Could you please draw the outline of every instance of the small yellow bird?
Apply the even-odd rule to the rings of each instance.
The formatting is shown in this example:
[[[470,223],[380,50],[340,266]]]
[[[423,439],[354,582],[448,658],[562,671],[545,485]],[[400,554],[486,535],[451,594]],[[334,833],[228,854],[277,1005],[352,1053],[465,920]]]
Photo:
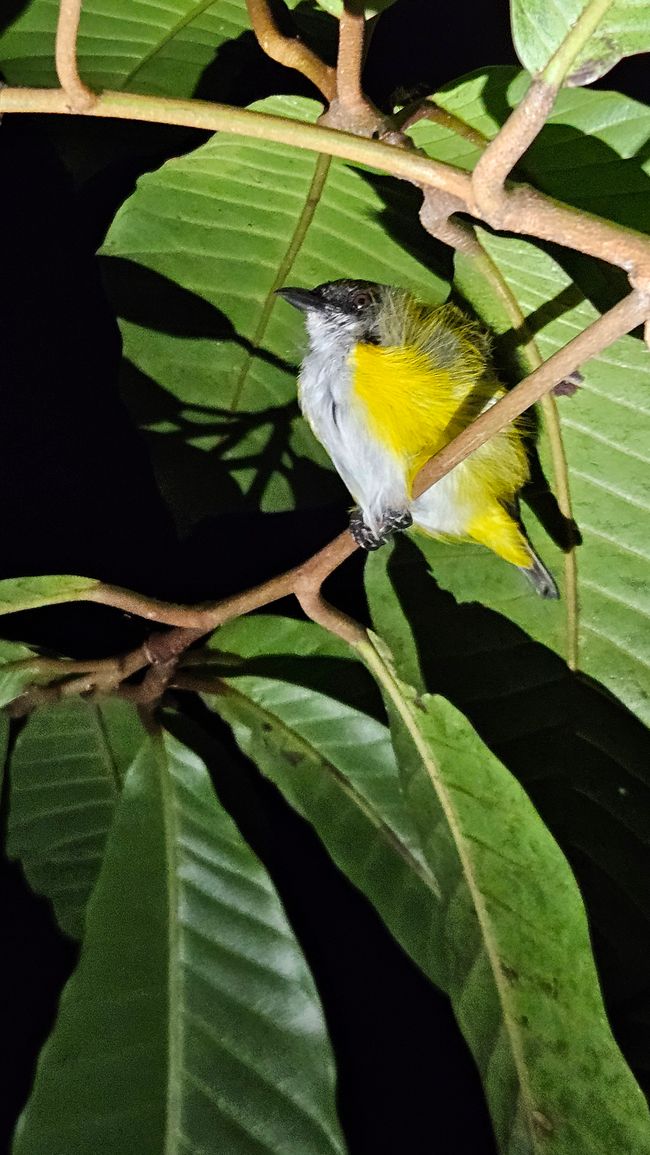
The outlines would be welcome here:
[[[525,423],[520,419],[500,431],[418,498],[412,498],[412,482],[423,464],[506,392],[491,364],[487,334],[452,303],[433,308],[400,288],[358,280],[336,280],[309,290],[287,287],[277,294],[304,313],[310,346],[299,373],[299,399],[302,411],[360,508],[351,515],[350,529],[357,543],[368,551],[380,547],[395,531],[413,527],[439,539],[478,541],[502,558],[520,568],[542,597],[559,597],[555,581],[529,543],[518,514],[518,493],[529,477]]]

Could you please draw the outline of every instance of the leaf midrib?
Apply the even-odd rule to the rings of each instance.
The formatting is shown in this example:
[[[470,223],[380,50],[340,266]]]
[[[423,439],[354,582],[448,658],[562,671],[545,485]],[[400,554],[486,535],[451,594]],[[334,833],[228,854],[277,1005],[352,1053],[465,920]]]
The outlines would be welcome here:
[[[407,846],[400,840],[399,836],[383,819],[377,812],[372,803],[359,792],[341,770],[326,758],[305,739],[274,713],[253,700],[226,682],[222,682],[214,689],[214,695],[217,699],[221,696],[237,700],[251,713],[259,716],[260,721],[270,723],[274,729],[289,738],[293,744],[298,746],[305,756],[326,770],[332,779],[355,804],[382,837],[386,843],[420,879],[437,900],[441,900],[441,891],[435,876],[428,866],[415,858]]]
[[[275,291],[282,286],[294,263],[309,229],[330,170],[332,158],[323,154],[318,154],[314,167],[314,172],[306,198],[284,256],[279,265],[271,287],[266,297],[259,320],[251,340],[252,351],[247,354],[235,386],[231,407],[234,413],[238,408],[254,356],[262,343],[275,303]]]
[[[216,0],[201,0],[192,11],[183,17],[171,28],[160,39],[141,59],[137,65],[123,80],[119,86],[120,90],[127,88],[140,71],[169,43],[185,28],[215,4]]]
[[[452,836],[463,874],[480,927],[482,940],[489,964],[502,1014],[502,1022],[510,1043],[509,1048],[516,1074],[532,1151],[542,1151],[536,1139],[535,1127],[536,1109],[530,1085],[522,1038],[516,1017],[510,1005],[508,982],[499,955],[486,904],[474,872],[473,865],[453,802],[448,792],[438,766],[426,741],[422,735],[413,709],[402,692],[397,678],[388,667],[370,639],[359,648],[370,669],[391,700],[415,747],[435,791]]]

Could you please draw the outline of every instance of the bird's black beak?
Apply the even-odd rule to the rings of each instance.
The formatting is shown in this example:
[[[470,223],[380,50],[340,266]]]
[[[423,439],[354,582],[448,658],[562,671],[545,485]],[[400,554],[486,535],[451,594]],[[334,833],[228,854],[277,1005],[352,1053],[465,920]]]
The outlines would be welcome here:
[[[275,290],[276,294],[298,309],[304,312],[310,310],[323,310],[325,303],[320,295],[316,291],[293,287],[287,287]]]

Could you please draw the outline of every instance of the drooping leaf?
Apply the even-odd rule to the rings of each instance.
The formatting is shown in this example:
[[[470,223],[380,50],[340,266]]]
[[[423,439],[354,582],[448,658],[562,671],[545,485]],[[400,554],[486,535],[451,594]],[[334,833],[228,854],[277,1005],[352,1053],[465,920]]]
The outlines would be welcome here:
[[[608,693],[569,669],[557,654],[537,643],[505,617],[476,602],[456,603],[451,595],[438,587],[415,543],[404,538],[368,559],[365,584],[374,621],[381,623],[382,636],[399,656],[400,668],[417,691],[443,694],[465,715],[489,747],[522,784],[541,817],[568,857],[586,904],[605,1001],[617,1040],[646,1090],[650,1042],[645,1010],[649,994],[646,958],[650,947],[650,904],[645,883],[650,867],[650,736],[646,728]]]
[[[272,511],[322,501],[342,491],[325,454],[297,412],[296,369],[304,344],[304,321],[273,291],[285,283],[309,286],[343,276],[401,281],[435,302],[445,295],[445,286],[416,253],[424,234],[416,222],[416,198],[395,183],[365,176],[342,163],[279,145],[218,134],[203,147],[143,177],[111,226],[103,250],[122,329],[125,355],[135,370],[126,375],[125,398],[140,425],[146,429],[159,479],[181,524],[206,514],[243,505]],[[279,96],[259,103],[257,109],[293,118],[315,119],[321,109],[313,101]],[[404,235],[400,244],[388,231],[397,221]]]
[[[31,659],[38,660],[33,650],[22,644],[0,639],[0,708],[7,705],[20,695],[26,686],[35,680],[33,669],[28,668],[27,662]],[[14,663],[21,663],[17,668]]]
[[[429,931],[439,890],[435,876],[423,866],[412,818],[404,806],[387,726],[341,700],[341,694],[359,672],[342,643],[330,639],[317,625],[261,615],[227,624],[213,636],[210,644],[215,650],[242,654],[248,668],[264,669],[263,661],[275,660],[265,674],[221,671],[221,691],[206,700],[231,725],[239,745],[277,786],[296,809],[313,824],[335,862],[371,900],[393,934],[428,975],[441,986],[442,974]],[[320,688],[311,688],[309,671],[320,661]],[[305,655],[298,666],[296,654]]]
[[[60,927],[72,937],[83,938],[86,905],[101,866],[107,837],[127,769],[146,737],[134,707],[115,698],[98,705],[75,698],[38,709],[29,719],[16,740],[10,763],[11,790],[7,834],[7,853],[20,861],[32,888],[50,898]]]
[[[0,581],[0,615],[13,613],[42,606],[83,599],[87,592],[100,584],[96,579],[67,575],[49,575],[43,576],[12,578]]]
[[[401,779],[383,726],[340,703],[336,695],[300,686],[292,656],[298,635],[305,629],[305,647],[315,654],[313,627],[292,622],[285,637],[276,622],[267,639],[263,620],[257,619],[257,659],[276,653],[275,679],[224,671],[221,691],[209,698],[213,707],[232,724],[238,742],[316,829],[335,861],[376,906],[389,928],[431,979],[450,993],[460,1024],[479,1064],[501,1148],[504,1152],[610,1152],[610,1143],[650,1151],[650,1132],[642,1097],[606,1027],[581,900],[567,864],[523,792],[456,710],[442,700],[416,702],[411,693],[398,690],[418,746],[396,743],[403,762]],[[241,621],[219,630],[210,644],[234,654]],[[250,662],[256,642],[250,629],[242,632],[242,652]],[[423,762],[438,775],[438,802]],[[332,670],[332,686],[342,677]]]
[[[87,932],[79,966],[63,993],[57,1025],[41,1056],[34,1091],[19,1124],[14,1155],[86,1155],[89,1150],[122,1155],[126,1150],[155,1155],[185,1152],[254,1155],[298,1150],[309,1155],[341,1155],[344,1149],[335,1115],[333,1065],[316,989],[267,875],[217,801],[204,764],[168,735],[163,742],[149,742],[128,772],[97,886],[88,907]]]
[[[482,1075],[500,1149],[504,1152],[611,1152],[612,1146],[650,1151],[650,1121],[645,1100],[615,1044],[605,1018],[582,902],[568,865],[519,786],[481,742],[462,715],[442,698],[418,697],[397,682],[394,694],[391,726],[405,791],[412,811],[418,815],[425,859],[441,878],[448,964],[446,988]]]
[[[600,4],[603,16],[573,62],[568,79],[571,84],[591,83],[610,70],[624,56],[650,51],[650,6],[646,0],[610,0],[609,4]],[[594,6],[594,0],[563,0],[562,4],[549,4],[542,0],[511,0],[511,16],[513,39],[518,56],[525,68],[532,74],[542,71],[550,59],[566,38],[585,9]]]

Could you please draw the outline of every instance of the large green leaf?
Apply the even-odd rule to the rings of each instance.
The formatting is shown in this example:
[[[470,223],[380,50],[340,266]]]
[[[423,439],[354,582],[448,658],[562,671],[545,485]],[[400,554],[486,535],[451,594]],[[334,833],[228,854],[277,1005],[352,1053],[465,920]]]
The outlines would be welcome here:
[[[10,763],[11,790],[7,832],[7,853],[20,860],[31,887],[51,899],[60,927],[76,939],[83,936],[86,905],[101,866],[106,841],[127,769],[146,736],[133,706],[113,698],[99,705],[73,699],[40,708],[31,716],[16,740]]]
[[[422,262],[423,233],[416,221],[417,198],[405,186],[361,173],[337,161],[274,144],[218,134],[203,147],[142,178],[112,224],[102,252],[115,260],[106,262],[121,323],[126,358],[138,370],[126,376],[125,399],[148,436],[159,478],[180,521],[186,524],[206,513],[244,505],[272,511],[325,500],[340,489],[326,455],[298,414],[295,377],[304,342],[303,318],[272,293],[285,282],[308,286],[342,276],[401,281],[434,301],[445,295],[445,285]],[[277,97],[259,103],[260,110],[314,121],[321,107],[305,99]],[[401,243],[392,237],[400,229]]]
[[[122,89],[178,97],[191,96],[202,73],[224,43],[251,29],[244,0],[175,0],[171,4],[158,0],[84,0],[78,40],[79,65],[82,78],[94,88]],[[54,45],[58,0],[33,0],[0,38],[0,59],[9,84],[56,86],[58,82],[54,66]]]
[[[167,738],[149,743],[128,772],[99,880],[88,907],[87,931],[79,967],[63,993],[58,1022],[40,1058],[34,1090],[17,1130],[14,1155],[85,1155],[92,1150],[108,1155],[176,1153],[254,1155],[299,1151],[309,1155],[341,1155],[343,1148],[335,1112],[333,1065],[320,1006],[310,975],[270,881],[216,799],[204,764],[177,741]]]
[[[650,6],[646,0],[611,0],[609,4],[599,4],[603,14],[595,29],[581,47],[570,68],[570,84],[591,83],[608,71],[624,56],[650,51]],[[511,0],[511,18],[514,44],[519,58],[526,69],[534,74],[542,70],[573,28],[579,16],[589,7],[597,7],[593,0],[562,0],[562,4],[550,4],[543,0]]]
[[[477,603],[458,603],[433,581],[420,551],[406,537],[368,559],[365,582],[374,621],[381,624],[382,636],[399,656],[402,673],[419,691],[441,693],[463,712],[482,738],[525,788],[538,812],[570,860],[586,904],[607,1007],[616,1036],[638,1077],[648,1086],[650,1043],[647,1021],[648,979],[647,957],[650,950],[650,905],[646,881],[650,868],[650,733],[623,706],[592,682],[570,671],[558,655],[530,638],[505,617]]]
[[[566,89],[560,92],[544,128],[518,165],[518,170],[539,189],[580,208],[643,231],[650,229],[650,159],[645,148],[650,130],[650,112],[646,105],[615,92]],[[524,94],[529,83],[528,75],[506,66],[484,69],[457,81],[433,95],[432,100],[456,119],[456,123],[421,120],[408,130],[415,143],[433,158],[470,170],[481,156],[482,145],[492,138]]]
[[[650,360],[642,342],[627,336],[581,367],[584,379],[577,395],[558,400],[560,427],[568,462],[569,483],[575,517],[584,539],[578,551],[578,611],[575,625],[567,616],[568,590],[561,601],[550,604],[532,596],[519,574],[482,548],[462,545],[449,547],[414,535],[440,583],[462,600],[477,600],[508,615],[536,638],[565,655],[568,646],[577,653],[577,666],[602,682],[645,721],[650,720],[650,637],[647,627],[650,610],[650,492],[647,451],[650,435]],[[492,236],[482,231],[480,240],[516,297],[525,318],[531,318],[538,346],[545,359],[598,316],[554,259],[524,240]],[[534,541],[564,587],[562,554],[529,523]],[[547,439],[542,438],[541,449],[548,476],[553,476]],[[472,272],[466,271],[462,283],[464,295],[472,298]],[[479,296],[484,286],[474,284]]]
[[[220,652],[242,654],[245,673],[220,669],[221,692],[208,698],[211,706],[231,724],[239,745],[277,786],[296,809],[313,824],[335,862],[371,900],[391,931],[430,978],[442,986],[442,972],[429,931],[440,891],[436,879],[423,863],[413,822],[402,800],[394,755],[386,726],[340,698],[359,675],[358,664],[343,656],[347,647],[327,637],[318,626],[263,615],[226,624],[211,640],[217,659]],[[320,663],[320,688],[313,687],[314,665]]]
[[[216,634],[211,644],[229,654],[241,652],[249,669],[252,657],[276,656],[275,678],[223,671],[220,692],[209,697],[213,707],[232,724],[238,742],[317,830],[336,862],[375,905],[390,929],[430,978],[450,993],[456,1013],[481,1070],[501,1149],[508,1152],[609,1153],[613,1149],[650,1150],[650,1134],[642,1097],[612,1040],[604,1017],[581,900],[567,864],[523,792],[457,711],[443,700],[419,699],[396,684],[387,666],[378,658],[383,684],[395,688],[407,722],[405,751],[404,719],[396,721],[403,772],[401,778],[384,727],[339,701],[340,668],[332,667],[329,693],[302,686],[294,656],[301,633],[301,651],[316,656],[314,626],[274,621],[267,637],[264,619],[255,618],[256,632],[245,622],[230,623]],[[424,765],[436,777],[437,797]]]
[[[442,898],[438,932],[445,944],[446,988],[481,1073],[501,1152],[543,1152],[592,1155],[619,1149],[650,1152],[650,1119],[644,1098],[614,1042],[605,1017],[582,902],[567,863],[520,787],[488,750],[460,713],[442,698],[420,695],[395,677],[383,656],[374,664],[385,687],[402,784],[412,813],[417,816],[425,859],[441,880]]]

